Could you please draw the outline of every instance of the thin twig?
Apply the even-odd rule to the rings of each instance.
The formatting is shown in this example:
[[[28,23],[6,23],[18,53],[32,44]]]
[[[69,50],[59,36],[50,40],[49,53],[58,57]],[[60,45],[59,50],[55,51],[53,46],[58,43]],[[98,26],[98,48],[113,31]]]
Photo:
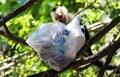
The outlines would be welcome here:
[[[95,0],[87,6],[85,7],[80,11],[75,14],[75,16],[79,14],[88,8],[94,4],[97,0]]]
[[[17,62],[12,62],[8,64],[1,67],[0,66],[0,71],[2,71],[8,68],[9,68],[14,65],[18,63],[20,63],[27,60],[28,59],[32,58],[33,57],[35,56],[33,55],[31,55],[29,56],[23,60],[15,61]]]
[[[120,69],[120,63],[117,68],[114,70],[113,71],[108,77],[113,77],[114,73],[118,72],[116,71]]]
[[[11,34],[6,25],[5,23],[3,26],[3,30],[6,35],[11,35]]]
[[[14,59],[16,59],[22,56],[30,54],[32,52],[24,52],[26,53],[22,53],[16,56],[11,57],[6,59],[2,62],[0,62],[0,64],[8,62]]]
[[[87,64],[81,66],[83,67],[79,66],[78,65],[78,70],[81,71],[89,67],[90,65],[91,67],[91,63]]]
[[[4,66],[0,67],[0,71],[2,71],[14,65],[16,63],[12,62]]]
[[[101,22],[97,22],[92,24],[88,26],[87,27],[88,31],[90,32],[95,31],[102,28],[103,27],[111,22],[112,21],[99,21]]]
[[[32,68],[40,59],[39,58],[32,63],[34,64],[32,64],[27,68],[29,69],[26,69],[24,73],[26,73],[30,71],[29,67],[30,68]]]
[[[97,77],[103,77],[104,75],[105,69],[106,71],[107,65],[108,67],[110,62],[111,62],[113,55],[114,57],[115,52],[110,52],[107,57],[106,61],[102,68],[101,68]]]

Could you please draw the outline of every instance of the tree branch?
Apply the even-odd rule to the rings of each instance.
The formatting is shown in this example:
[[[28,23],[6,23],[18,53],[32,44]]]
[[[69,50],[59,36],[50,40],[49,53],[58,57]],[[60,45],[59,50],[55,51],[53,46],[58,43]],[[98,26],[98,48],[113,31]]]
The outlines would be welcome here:
[[[36,2],[39,0],[30,0],[17,9],[11,12],[7,15],[1,19],[0,20],[0,27],[3,26],[4,26],[4,32],[2,32],[1,30],[0,35],[4,35],[3,36],[12,40],[16,42],[20,43],[24,45],[27,45],[28,46],[26,42],[24,42],[26,41],[22,39],[15,36],[10,33],[6,25],[5,24],[5,23],[19,14],[24,11]]]
[[[94,61],[98,60],[103,57],[110,53],[111,52],[115,52],[119,47],[120,49],[120,44],[119,46],[120,42],[120,38],[111,45],[107,47],[100,52],[94,55],[92,55],[88,57],[87,56],[84,60],[84,62],[82,62],[82,66],[83,65],[87,63],[90,63]],[[79,62],[79,61],[78,60],[78,62]]]
[[[40,77],[47,77],[47,75],[52,74],[50,73],[52,72],[52,73],[54,75],[48,77],[54,77],[55,76],[52,76],[65,71],[72,68],[73,69],[75,69],[81,66],[95,61],[107,55],[108,54],[110,53],[108,52],[115,52],[119,47],[120,49],[120,44],[119,46],[120,42],[120,39],[118,40],[111,45],[107,47],[102,51],[94,55],[92,55],[88,57],[87,57],[83,60],[76,61],[72,63],[64,69],[62,71],[58,72],[54,71],[55,70],[50,70],[36,74],[29,76],[27,77],[33,77],[33,76],[37,77],[41,76]],[[80,68],[79,70],[81,70]],[[116,66],[116,68],[117,68],[117,67]],[[46,73],[47,71],[47,74]],[[44,75],[45,76],[43,76],[43,75]]]
[[[11,12],[1,19],[0,20],[0,26],[4,25],[1,23],[5,23],[19,14],[24,11],[36,2],[39,0],[28,0],[28,1],[17,9]],[[42,1],[43,0],[41,0],[41,1]]]
[[[120,63],[117,68],[114,70],[113,71],[108,77],[113,77],[114,73],[118,72],[116,71],[120,69]]]
[[[60,72],[58,72],[52,69],[50,70],[49,70],[35,74],[28,76],[26,77],[58,77],[58,73],[64,72],[62,71]],[[91,64],[88,64],[88,65],[78,68],[69,67],[72,69],[79,69],[77,70],[81,71],[89,67]],[[64,69],[64,71],[66,70],[70,69],[68,68],[69,69]]]
[[[111,20],[107,21],[102,21],[94,23],[88,26],[87,27],[88,31],[90,32],[95,31],[103,27],[111,22]]]
[[[82,54],[86,55],[84,54],[84,50],[85,51],[93,44],[96,42],[102,37],[110,30],[120,22],[120,16],[118,16],[115,18],[107,25],[99,32],[92,38],[89,40],[88,39],[88,43],[87,41],[84,46],[80,49],[77,55],[77,57]]]
[[[3,29],[4,34],[1,34],[0,32],[0,35],[4,35],[3,36],[12,40],[18,43],[20,43],[27,46],[29,45],[25,42],[25,40],[15,36],[12,34],[11,34],[6,25],[6,24],[3,25],[4,31]]]
[[[1,35],[12,40],[13,41],[17,42],[15,43],[20,43],[27,46],[29,45],[25,42],[26,41],[22,39],[11,34],[7,35],[5,34],[7,33],[5,33],[1,31],[0,30],[0,35]]]
[[[26,77],[57,77],[58,72],[53,70],[50,70],[36,74],[28,76]]]
[[[106,61],[102,68],[101,68],[97,77],[103,77],[104,75],[105,69],[106,71],[107,65],[108,67],[110,62],[111,62],[113,55],[114,57],[115,52],[110,52],[107,57]]]

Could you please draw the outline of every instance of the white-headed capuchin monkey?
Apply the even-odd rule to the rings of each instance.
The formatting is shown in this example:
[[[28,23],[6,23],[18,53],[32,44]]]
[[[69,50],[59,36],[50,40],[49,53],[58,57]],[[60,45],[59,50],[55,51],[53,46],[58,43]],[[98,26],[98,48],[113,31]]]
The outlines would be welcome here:
[[[68,12],[67,8],[66,8],[63,6],[56,6],[52,9],[51,14],[52,20],[56,22],[57,20],[57,22],[61,22],[65,24],[71,23],[70,22],[73,20],[74,16],[74,15]],[[83,30],[82,30],[84,34],[85,31],[85,37],[87,42],[90,38],[87,28],[86,29],[85,25]],[[95,65],[97,65],[95,66],[102,67],[104,63],[104,62],[100,60],[96,61],[91,63]],[[84,52],[84,56],[89,56],[93,55],[91,48],[89,47],[85,53]],[[114,65],[110,65],[106,68],[109,70],[111,70],[116,68],[118,67]],[[119,70],[115,73],[120,73],[120,70]],[[80,24],[81,24],[81,23],[80,22]]]
[[[64,6],[60,7],[62,6],[55,6],[52,10],[51,14],[53,22],[54,21],[56,21],[61,22],[65,24],[67,24],[71,21],[73,20],[74,16],[73,14],[68,13],[68,11]]]

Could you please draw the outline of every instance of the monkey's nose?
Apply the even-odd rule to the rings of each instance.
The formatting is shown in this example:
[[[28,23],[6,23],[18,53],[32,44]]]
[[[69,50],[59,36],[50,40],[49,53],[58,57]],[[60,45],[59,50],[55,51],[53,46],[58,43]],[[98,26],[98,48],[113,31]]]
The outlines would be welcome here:
[[[62,18],[64,16],[60,15],[59,18]]]

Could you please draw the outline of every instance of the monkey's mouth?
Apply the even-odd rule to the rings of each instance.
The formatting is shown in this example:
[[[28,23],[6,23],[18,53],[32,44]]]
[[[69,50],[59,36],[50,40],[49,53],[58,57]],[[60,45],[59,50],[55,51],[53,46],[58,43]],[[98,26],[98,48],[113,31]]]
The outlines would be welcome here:
[[[60,18],[59,17],[59,22],[65,23],[66,22],[66,18],[64,17]]]
[[[58,20],[60,21],[58,22],[64,22],[65,21],[64,18],[62,18]]]

